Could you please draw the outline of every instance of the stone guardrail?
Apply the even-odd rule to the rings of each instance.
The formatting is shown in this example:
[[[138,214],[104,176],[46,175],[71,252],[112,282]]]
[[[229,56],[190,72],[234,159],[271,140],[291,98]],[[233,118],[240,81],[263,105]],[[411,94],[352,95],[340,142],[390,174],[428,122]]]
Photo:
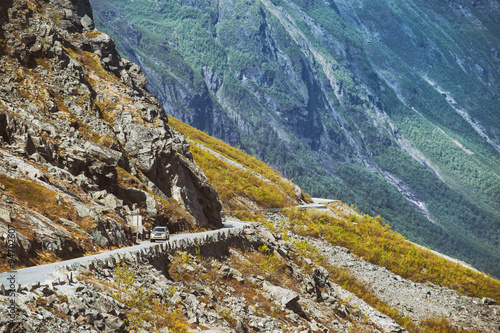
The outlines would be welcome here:
[[[229,247],[233,246],[238,247],[242,247],[244,243],[248,243],[245,236],[247,228],[253,228],[253,226],[246,225],[239,228],[221,229],[209,234],[201,235],[199,237],[178,239],[156,244],[148,248],[122,253],[115,253],[104,259],[93,259],[83,263],[76,263],[57,267],[56,272],[66,273],[71,272],[80,272],[86,270],[93,270],[97,268],[114,268],[119,262],[136,263],[140,263],[149,262],[154,266],[163,270],[165,262],[167,258],[166,254],[173,253],[178,250],[185,251],[191,254],[199,254],[205,257],[220,258],[229,254]],[[256,225],[261,223],[255,223]]]

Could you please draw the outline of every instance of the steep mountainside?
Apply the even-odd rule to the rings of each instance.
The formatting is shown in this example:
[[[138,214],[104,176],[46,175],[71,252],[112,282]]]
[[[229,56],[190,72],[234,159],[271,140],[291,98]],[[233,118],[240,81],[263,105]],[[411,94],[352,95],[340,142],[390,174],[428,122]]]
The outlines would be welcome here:
[[[260,161],[171,117],[169,124],[159,101],[145,90],[146,81],[139,67],[119,57],[109,36],[94,29],[90,4],[80,0],[0,0],[0,230],[2,249],[0,261],[0,332],[100,332],[117,333],[154,332],[169,333],[329,332],[458,333],[497,332],[500,325],[500,281],[459,262],[407,241],[380,218],[368,216],[337,200],[321,210],[288,208],[277,214],[237,212],[246,222],[233,216],[220,219],[221,205],[226,209],[280,207],[311,201],[297,186]],[[111,248],[131,244],[134,239],[127,220],[131,214],[142,214],[145,226],[166,225],[172,232],[217,229],[181,235],[160,244],[149,243],[107,252]],[[21,267],[80,256],[80,260],[33,268],[29,274]],[[99,251],[99,256],[84,256]]]
[[[113,36],[122,55],[140,65],[148,78],[148,89],[158,97],[167,112],[262,159],[314,195],[337,198],[356,205],[366,212],[380,214],[395,228],[411,239],[462,259],[490,273],[500,276],[500,99],[499,55],[500,7],[498,1],[389,1],[279,0],[149,1],[93,0],[97,25]]]
[[[297,186],[261,161],[247,154],[242,151],[204,133],[170,116],[169,126],[185,135],[191,145],[190,149],[194,160],[206,174],[209,181],[216,189],[225,211],[250,210],[291,207],[313,202],[310,197]]]
[[[17,267],[79,256],[112,247],[130,245],[133,238],[127,220],[131,215],[140,214],[144,217],[143,224],[148,228],[155,224],[167,225],[172,232],[205,228],[212,229],[222,226],[220,214],[221,205],[215,190],[208,182],[202,170],[194,163],[185,138],[168,127],[166,115],[160,103],[145,90],[146,80],[139,67],[120,57],[110,37],[94,29],[90,4],[84,1],[31,1],[1,1],[0,19],[0,233],[4,242],[6,235],[16,234],[14,247]],[[2,251],[1,271],[9,270],[7,251]]]

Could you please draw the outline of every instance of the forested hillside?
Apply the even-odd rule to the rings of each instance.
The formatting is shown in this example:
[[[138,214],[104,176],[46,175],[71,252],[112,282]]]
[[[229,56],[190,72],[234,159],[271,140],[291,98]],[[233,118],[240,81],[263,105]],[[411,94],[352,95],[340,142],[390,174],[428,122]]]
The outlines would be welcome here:
[[[500,269],[500,94],[500,4],[495,0],[478,2],[460,1],[349,1],[287,0],[151,1],[96,0],[92,2],[97,27],[112,35],[122,56],[139,64],[148,78],[148,89],[157,96],[168,113],[265,161],[313,195],[341,199],[372,215],[380,214],[394,228],[410,239],[466,261],[499,277]]]

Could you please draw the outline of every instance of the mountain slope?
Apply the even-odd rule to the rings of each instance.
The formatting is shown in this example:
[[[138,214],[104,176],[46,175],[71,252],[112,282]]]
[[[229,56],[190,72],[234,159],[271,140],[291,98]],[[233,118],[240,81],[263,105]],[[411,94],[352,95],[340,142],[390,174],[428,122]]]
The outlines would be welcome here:
[[[2,4],[0,16],[1,35],[0,54],[0,155],[0,232],[4,241],[7,234],[15,260],[9,260],[6,250],[2,255],[1,270],[8,271],[10,264],[18,267],[65,259],[133,243],[130,215],[143,215],[143,226],[166,225],[173,232],[203,228],[217,228],[222,225],[220,215],[221,205],[215,190],[208,182],[202,170],[194,163],[185,138],[168,127],[167,118],[159,102],[144,89],[146,81],[138,66],[119,57],[109,36],[94,29],[89,2],[44,1],[28,2],[20,0]]]
[[[291,207],[312,202],[310,196],[302,192],[300,188],[261,161],[248,155],[242,151],[229,145],[169,116],[169,125],[184,135],[191,144],[190,149],[194,160],[206,174],[209,181],[214,186],[223,205],[225,211],[248,210]]]
[[[168,332],[304,332],[368,332],[453,333],[496,332],[500,321],[497,302],[500,292],[500,281],[463,267],[409,243],[383,225],[379,219],[359,214],[347,205],[336,202],[331,212],[289,210],[287,216],[272,214],[260,217],[261,223],[243,223],[233,218],[227,221],[235,228],[200,234],[153,246],[136,252],[115,254],[104,260],[94,260],[79,267],[72,265],[55,272],[55,279],[45,284],[34,282],[22,287],[22,293],[0,293],[0,305],[15,297],[18,308],[14,317],[9,318],[6,306],[0,306],[0,332],[41,330],[48,331],[85,329],[94,332],[128,332],[144,330]],[[418,281],[412,281],[369,262],[349,250],[357,251],[355,238],[374,241],[385,246],[383,252],[390,261],[404,257],[408,265],[402,269],[424,265]],[[443,278],[455,288],[466,287],[466,293],[473,291],[473,297],[463,295],[464,290],[455,291],[432,282]],[[335,246],[334,234],[354,235],[347,239],[348,247]],[[326,240],[316,234],[318,228],[328,229]]]
[[[143,215],[143,224],[149,231],[153,225],[167,225],[172,233],[203,228],[217,228],[221,226],[221,202],[225,210],[289,207],[304,203],[309,199],[297,186],[263,163],[224,143],[172,118],[171,122],[174,128],[190,137],[189,141],[167,124],[167,117],[159,102],[145,90],[146,81],[138,66],[119,57],[110,38],[94,28],[89,3],[75,5],[58,2],[48,3],[41,1],[27,7],[21,0],[3,7],[1,62],[0,80],[8,83],[0,88],[0,233],[6,235],[14,230],[17,263],[26,266],[66,259],[131,244],[135,235],[131,228],[131,215]],[[60,13],[65,10],[76,14],[63,18]],[[1,270],[8,270],[8,260],[3,260]],[[24,33],[19,37],[20,26],[25,26]],[[16,16],[19,11],[26,18]]]
[[[146,81],[138,67],[119,57],[109,36],[94,29],[88,1],[41,0],[35,1],[0,1],[0,83],[0,154],[0,229],[6,250],[2,252],[0,291],[0,332],[132,332],[143,331],[176,332],[373,332],[452,333],[495,332],[499,326],[500,281],[412,244],[393,231],[379,217],[373,218],[335,200],[328,211],[288,209],[284,214],[258,215],[259,224],[227,218],[227,228],[175,236],[177,240],[125,249],[93,258],[83,257],[81,265],[71,261],[60,265],[45,282],[42,274],[25,276],[19,267],[74,257],[132,243],[133,237],[127,216],[141,213],[147,227],[159,223],[176,232],[221,227],[220,202],[213,187],[221,190],[222,204],[227,208],[285,206],[309,200],[297,187],[262,162],[170,117],[170,126],[189,136],[192,152],[184,137],[170,127],[158,101],[145,90]],[[31,283],[19,285],[26,277]]]
[[[499,1],[475,2],[441,2],[331,1],[192,1],[188,2],[95,0],[93,4],[99,27],[116,38],[121,55],[139,63],[148,78],[150,90],[162,101],[167,112],[262,159],[313,195],[337,198],[356,205],[366,212],[380,214],[395,228],[411,239],[457,257],[498,276],[500,267],[500,217],[499,88]]]

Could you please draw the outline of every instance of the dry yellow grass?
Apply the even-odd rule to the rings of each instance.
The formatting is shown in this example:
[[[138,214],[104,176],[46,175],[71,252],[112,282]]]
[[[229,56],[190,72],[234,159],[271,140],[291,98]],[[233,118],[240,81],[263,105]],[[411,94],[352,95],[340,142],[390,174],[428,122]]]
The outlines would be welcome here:
[[[172,117],[169,117],[169,125],[199,145],[192,145],[191,150],[195,161],[203,170],[211,183],[216,189],[227,210],[234,210],[247,209],[248,202],[253,202],[258,208],[273,208],[294,206],[299,204],[295,192],[295,187],[276,171],[264,163],[244,152],[206,134]],[[215,156],[202,147],[206,147],[243,166],[242,168],[233,165]],[[262,175],[266,181],[254,174]],[[306,200],[310,200],[309,195],[305,194]]]
[[[298,234],[316,237],[321,237],[332,244],[348,248],[355,254],[376,265],[383,266],[392,272],[410,280],[419,281],[429,281],[436,284],[454,289],[463,294],[478,297],[491,297],[500,302],[500,281],[488,276],[447,260],[433,253],[406,241],[404,237],[393,231],[379,216],[374,218],[367,215],[356,216],[352,214],[346,218],[338,219],[329,214],[310,211],[300,211],[296,209],[291,209],[286,212],[291,223],[291,230]],[[338,210],[339,216],[343,213]]]

